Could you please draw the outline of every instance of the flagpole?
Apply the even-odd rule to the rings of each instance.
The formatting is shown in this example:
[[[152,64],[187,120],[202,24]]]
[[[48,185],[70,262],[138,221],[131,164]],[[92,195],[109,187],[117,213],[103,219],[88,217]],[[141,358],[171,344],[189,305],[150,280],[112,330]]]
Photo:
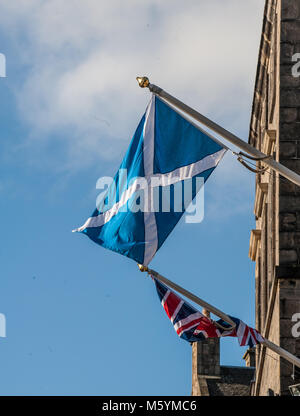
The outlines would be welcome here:
[[[138,264],[139,268],[142,272],[146,272],[156,278],[160,281],[178,292],[209,311],[210,312],[219,317],[228,323],[232,325],[232,328],[225,328],[228,330],[235,329],[236,325],[229,316],[215,307],[209,304],[192,293],[173,282],[161,275],[157,272],[145,266]],[[263,338],[261,344],[278,354],[280,356],[296,366],[300,368],[300,359],[296,356],[292,354],[265,338]]]
[[[182,102],[159,87],[150,83],[148,77],[137,77],[137,80],[141,88],[147,88],[156,95],[162,98],[198,121],[206,126],[213,131],[217,133],[236,146],[253,157],[260,159],[263,159],[262,162],[277,172],[297,185],[300,186],[300,175],[284,166],[269,156],[263,153],[257,149],[222,127],[187,105]]]
[[[157,272],[145,266],[139,264],[138,267],[142,272],[146,272],[159,280],[164,283],[171,288],[175,290],[179,293],[183,295],[197,304],[201,306],[210,312],[219,317],[232,326],[231,328],[226,328],[227,330],[231,330],[235,328],[236,324],[229,316],[213,306],[203,300],[192,293],[161,275]]]
[[[260,343],[262,344],[282,357],[296,366],[300,368],[300,359],[296,356],[290,353],[284,349],[280,347],[268,340],[269,339],[264,338],[264,341]]]

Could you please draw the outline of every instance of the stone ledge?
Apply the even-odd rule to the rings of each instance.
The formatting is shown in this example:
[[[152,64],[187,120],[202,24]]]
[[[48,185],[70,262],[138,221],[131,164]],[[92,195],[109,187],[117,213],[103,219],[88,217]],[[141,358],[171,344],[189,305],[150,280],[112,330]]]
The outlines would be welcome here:
[[[272,155],[274,151],[276,139],[276,130],[273,130],[267,129],[265,132],[262,149],[262,152],[267,155]]]
[[[257,183],[256,193],[255,198],[254,209],[254,213],[257,218],[261,217],[264,201],[266,196],[268,192],[268,184],[266,183]]]
[[[251,232],[250,240],[249,255],[250,259],[253,261],[255,261],[257,256],[257,252],[259,247],[259,243],[261,238],[261,230],[253,229]]]

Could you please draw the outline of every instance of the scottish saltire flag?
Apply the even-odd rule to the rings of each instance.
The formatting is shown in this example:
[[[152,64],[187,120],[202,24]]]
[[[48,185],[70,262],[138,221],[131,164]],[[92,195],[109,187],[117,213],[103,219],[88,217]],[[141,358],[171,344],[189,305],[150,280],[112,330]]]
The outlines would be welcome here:
[[[74,231],[82,232],[98,244],[128,257],[143,265],[147,265],[164,242],[183,214],[185,208],[178,209],[178,198],[173,187],[180,185],[184,188],[184,182],[201,178],[205,182],[219,163],[226,151],[220,144],[198,129],[161,100],[153,95],[151,100],[137,128],[120,168],[107,192],[103,198],[102,205],[97,208],[83,226]],[[182,194],[179,202],[186,207],[194,198],[198,190],[194,182],[189,196]],[[163,209],[160,198],[166,188],[170,186],[169,210]]]
[[[228,336],[237,337],[240,346],[247,346],[252,347],[264,340],[258,331],[248,326],[242,321],[234,317],[230,317],[236,324],[236,328],[233,330],[220,329],[213,321],[202,314],[176,294],[165,285],[153,277],[160,301],[180,338],[184,339],[190,342],[197,342],[207,338],[224,337]],[[222,320],[215,321],[224,328],[231,326],[227,323]]]

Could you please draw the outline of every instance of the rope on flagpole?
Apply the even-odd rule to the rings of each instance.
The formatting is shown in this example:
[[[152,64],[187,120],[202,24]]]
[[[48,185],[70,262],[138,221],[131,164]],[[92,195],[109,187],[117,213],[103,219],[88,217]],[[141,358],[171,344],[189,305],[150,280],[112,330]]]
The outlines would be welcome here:
[[[261,174],[267,171],[265,170],[268,170],[268,167],[263,168],[259,169],[253,168],[246,163],[243,158],[243,156],[238,156],[237,158],[238,162],[239,162],[245,167],[252,172],[257,174]],[[266,158],[261,159],[263,160]],[[234,151],[233,153],[235,153]]]
[[[265,168],[261,168],[257,169],[256,166],[253,168],[246,163],[244,159],[245,158],[249,159],[250,160],[258,162],[263,161],[265,161],[271,158],[272,157],[267,155],[260,157],[255,157],[247,154],[241,151],[238,153],[234,151],[231,150],[231,151],[237,158],[238,162],[239,162],[245,167],[252,172],[257,174],[261,174],[265,172],[270,168],[267,165]],[[250,163],[251,164],[252,163],[248,161],[248,163]]]

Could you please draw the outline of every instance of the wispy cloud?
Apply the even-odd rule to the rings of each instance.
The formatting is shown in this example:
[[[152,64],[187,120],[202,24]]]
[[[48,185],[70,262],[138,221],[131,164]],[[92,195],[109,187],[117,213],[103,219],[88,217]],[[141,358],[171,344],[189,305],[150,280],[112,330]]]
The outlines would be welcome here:
[[[16,81],[16,94],[20,117],[30,126],[31,138],[47,141],[57,134],[64,142],[67,150],[66,163],[75,168],[100,158],[114,158],[120,148],[125,149],[149,98],[149,94],[137,88],[135,75],[149,75],[153,81],[217,120],[233,119],[234,129],[244,129],[247,121],[249,104],[251,100],[263,7],[261,0],[246,2],[235,0],[188,1],[168,0],[162,2],[158,0],[138,0],[102,2],[95,0],[75,0],[71,2],[62,2],[58,0],[22,0],[10,2],[0,0],[1,13],[0,20],[2,27],[11,38],[11,47],[16,49],[20,58],[19,64],[25,68],[23,78]]]

